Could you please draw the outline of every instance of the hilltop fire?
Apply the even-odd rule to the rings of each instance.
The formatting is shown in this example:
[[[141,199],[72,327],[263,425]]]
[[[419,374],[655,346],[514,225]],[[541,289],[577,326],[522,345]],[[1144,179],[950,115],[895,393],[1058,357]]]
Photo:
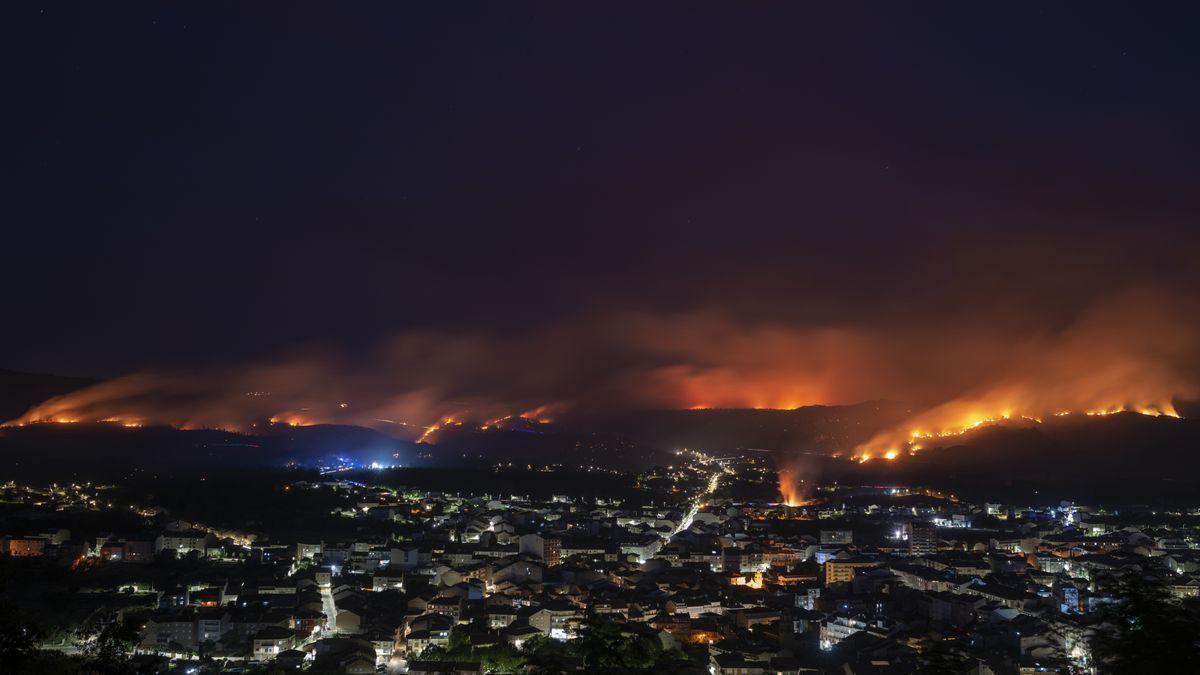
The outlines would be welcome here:
[[[991,423],[1035,424],[1063,411],[1098,414],[1125,410],[1158,415],[1176,415],[1171,400],[1200,400],[1200,310],[1170,293],[1143,291],[1117,294],[1058,319],[1054,326],[988,324],[987,316],[957,322],[841,325],[751,321],[715,311],[670,314],[630,311],[595,312],[510,334],[422,331],[405,333],[362,355],[297,354],[263,364],[240,364],[193,370],[143,372],[106,381],[41,403],[10,424],[111,420],[115,423],[254,431],[269,421],[296,426],[327,424],[366,426],[422,443],[434,442],[448,419],[477,430],[530,429],[564,415],[606,414],[642,410],[717,408],[792,408],[813,404],[846,404],[879,399],[910,402],[916,412],[905,424],[870,437],[857,448],[830,448],[856,457],[898,461],[931,441]]]
[[[922,414],[904,425],[878,434],[867,442],[858,446],[850,458],[861,463],[875,459],[894,460],[904,455],[915,455],[923,449],[926,441],[959,436],[986,426],[1006,424],[1019,425],[1041,425],[1047,417],[1064,417],[1072,415],[1103,416],[1126,413],[1154,416],[1180,417],[1171,403],[1160,403],[1132,406],[1113,406],[1077,411],[1059,411],[1042,415],[1026,414],[1014,414],[1009,408],[996,415],[967,414],[957,417],[957,410],[967,404],[951,402]]]
[[[428,426],[422,434],[415,441],[419,444],[431,442],[432,437],[439,431],[451,425],[457,425],[461,426],[462,422],[458,421],[452,416],[441,419],[432,425]]]
[[[286,425],[294,427],[309,426],[313,424],[310,420],[300,413],[283,413],[272,417],[268,420],[270,424]]]

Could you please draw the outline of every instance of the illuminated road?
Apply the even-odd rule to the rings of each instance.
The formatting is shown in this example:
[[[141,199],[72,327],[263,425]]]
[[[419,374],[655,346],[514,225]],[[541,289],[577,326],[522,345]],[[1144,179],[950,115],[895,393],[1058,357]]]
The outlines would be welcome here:
[[[697,494],[684,518],[678,526],[668,535],[665,538],[668,542],[679,533],[688,529],[693,522],[695,516],[698,512],[707,497],[713,494],[716,490],[719,484],[721,477],[727,473],[731,473],[727,468],[721,468],[710,476],[709,481],[705,490]]]
[[[321,591],[323,610],[327,617],[326,627],[321,637],[331,638],[336,636],[336,609],[332,592],[332,588],[322,588]]]

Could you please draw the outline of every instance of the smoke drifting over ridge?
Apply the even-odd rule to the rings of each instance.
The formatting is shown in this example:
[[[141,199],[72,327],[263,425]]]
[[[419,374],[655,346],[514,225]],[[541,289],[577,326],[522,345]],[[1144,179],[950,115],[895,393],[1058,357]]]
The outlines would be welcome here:
[[[1196,351],[1200,338],[1194,304],[1166,301],[1143,292],[1130,294],[1095,308],[1056,334],[1040,336],[1014,346],[1003,369],[956,396],[923,410],[899,428],[885,431],[858,448],[858,458],[863,461],[874,458],[894,459],[904,453],[919,451],[927,439],[955,435],[987,423],[1013,419],[1036,424],[1051,416],[1083,413],[1094,415],[1126,411],[1152,415],[1176,415],[1176,399],[1195,399],[1200,392]]]
[[[369,426],[414,439],[445,421],[482,423],[513,414],[544,420],[560,415],[652,408],[787,408],[885,398],[910,402],[917,412],[908,424],[875,437],[859,451],[878,457],[919,435],[953,434],[980,420],[1123,409],[1170,414],[1173,399],[1200,395],[1197,312],[1193,303],[1146,289],[1102,299],[1056,328],[1002,330],[974,316],[958,322],[917,322],[892,326],[858,324],[799,326],[779,321],[745,321],[717,311],[662,314],[640,311],[593,312],[520,333],[496,334],[424,330],[400,334],[361,358],[315,352],[299,353],[263,364],[237,364],[200,370],[150,371],[120,377],[38,405],[13,423],[96,421],[247,430],[266,421],[295,424],[340,423]]]

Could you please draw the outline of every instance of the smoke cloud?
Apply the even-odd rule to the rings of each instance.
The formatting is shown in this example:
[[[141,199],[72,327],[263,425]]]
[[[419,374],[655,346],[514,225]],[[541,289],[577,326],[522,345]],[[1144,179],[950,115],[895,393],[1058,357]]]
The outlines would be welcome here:
[[[887,430],[858,448],[858,457],[863,460],[880,457],[894,459],[905,452],[920,450],[926,439],[955,435],[993,421],[1010,420],[1038,423],[1052,415],[1103,414],[1126,411],[1155,415],[1176,415],[1175,400],[1196,398],[1200,391],[1196,350],[1200,336],[1195,304],[1178,299],[1170,300],[1155,292],[1141,290],[1124,294],[1090,309],[1058,331],[1036,335],[1010,345],[999,368],[969,388],[922,411],[899,428]]]
[[[906,425],[879,435],[859,451],[879,456],[919,435],[953,433],[979,420],[1122,409],[1170,413],[1172,399],[1198,395],[1196,307],[1157,290],[1140,289],[1105,298],[1053,327],[999,329],[975,315],[956,321],[806,326],[780,321],[745,321],[721,311],[662,313],[622,310],[589,313],[522,332],[499,334],[426,330],[401,333],[363,356],[307,351],[280,357],[271,362],[181,370],[153,370],[120,377],[38,405],[13,423],[96,421],[248,430],[268,422],[299,424],[334,423],[365,425],[413,439],[446,419],[479,423],[515,414],[538,418],[651,408],[787,408],[885,398],[911,403],[918,412]]]

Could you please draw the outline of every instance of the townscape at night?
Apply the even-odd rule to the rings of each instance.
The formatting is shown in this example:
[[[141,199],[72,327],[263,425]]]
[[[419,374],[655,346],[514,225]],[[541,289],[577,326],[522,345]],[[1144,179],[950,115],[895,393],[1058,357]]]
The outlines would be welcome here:
[[[1200,5],[1107,3],[669,2],[230,3],[28,3],[5,9],[6,66],[0,330],[0,675],[507,675],[652,673],[690,675],[1193,675],[1200,672],[1200,188]]]
[[[130,668],[287,669],[358,673],[403,669],[411,673],[651,668],[671,672],[870,672],[881,663],[912,672],[959,668],[964,672],[1089,672],[1101,657],[1109,612],[1131,583],[1156,584],[1168,604],[1200,599],[1199,507],[1110,507],[1043,498],[1035,502],[971,501],[944,490],[915,486],[812,485],[804,502],[786,503],[772,494],[778,473],[767,454],[714,455],[681,449],[670,464],[637,473],[590,467],[497,465],[468,472],[473,489],[437,489],[417,484],[451,477],[380,467],[324,473],[297,469],[229,478],[229,486],[192,481],[160,504],[133,501],[139,493],[119,485],[6,483],[2,489],[5,522],[25,527],[2,538],[7,577],[37,581],[9,591],[15,599],[53,603],[41,648],[57,654],[98,653],[126,643]],[[195,503],[208,489],[229,493],[230,504]],[[261,516],[254,505],[272,504]]]
[[[449,468],[423,458],[439,450],[425,432],[411,454],[330,456],[277,466],[149,476],[136,469],[109,482],[11,481],[0,487],[4,578],[24,580],[5,596],[39,618],[37,659],[59,667],[80,658],[119,659],[120,668],[139,671],[425,673],[620,671],[783,673],[894,672],[1090,673],[1112,655],[1114,622],[1131,588],[1152,589],[1162,612],[1182,614],[1200,598],[1200,505],[1093,503],[1061,498],[1043,485],[1016,497],[1011,485],[969,495],[930,484],[823,480],[811,476],[865,467],[860,457],[828,457],[826,466],[763,450],[713,452],[679,449],[662,454],[661,463],[638,472],[599,461],[493,462],[477,457]],[[459,433],[526,435],[494,425]],[[602,443],[600,458],[621,451]],[[115,433],[145,433],[113,423]]]

